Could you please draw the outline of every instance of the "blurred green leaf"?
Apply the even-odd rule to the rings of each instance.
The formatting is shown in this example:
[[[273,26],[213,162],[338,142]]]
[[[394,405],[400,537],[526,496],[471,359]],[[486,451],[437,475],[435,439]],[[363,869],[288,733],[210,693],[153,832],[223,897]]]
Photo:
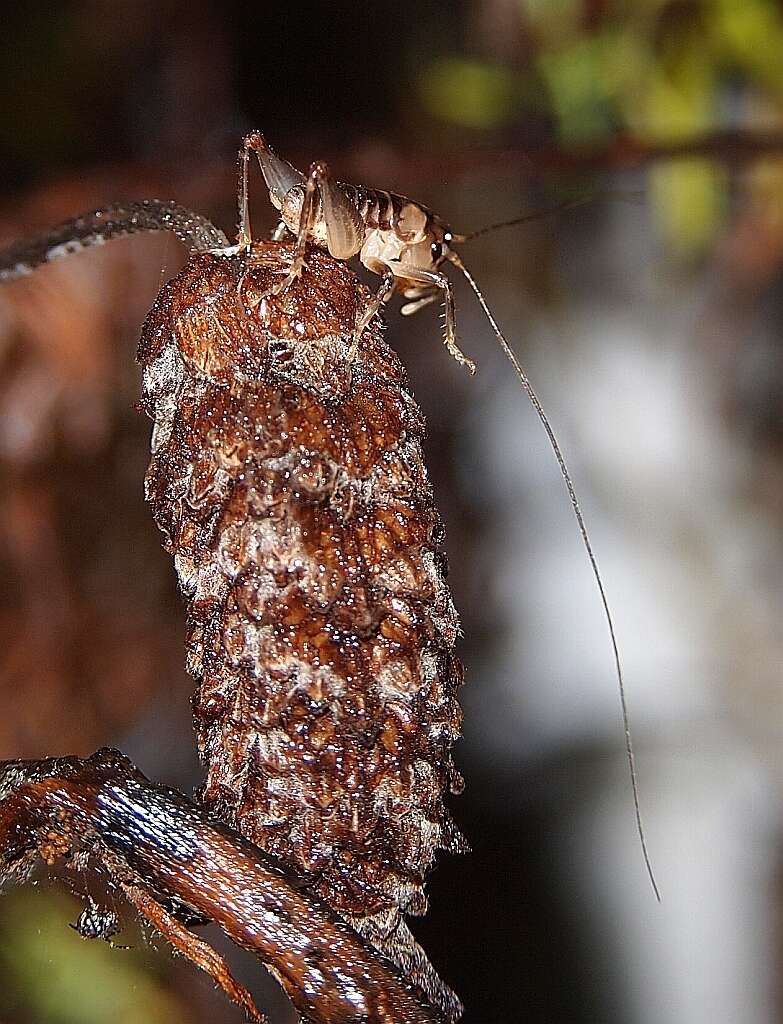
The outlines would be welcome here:
[[[606,137],[612,132],[614,119],[612,104],[612,79],[606,74],[612,41],[601,35],[581,37],[571,44],[554,52],[544,52],[538,60],[538,68],[548,87],[560,134],[564,141],[572,143],[594,142]]]
[[[725,213],[727,190],[727,178],[724,170],[713,162],[699,159],[687,159],[665,164],[654,168],[650,175],[650,194],[662,239],[683,258],[692,259],[702,256],[718,232]]]
[[[779,4],[764,0],[715,0],[711,6],[715,36],[722,46],[727,59],[747,73],[749,79],[768,89],[773,89],[779,98],[783,98],[783,14]]]
[[[41,1024],[185,1024],[181,1008],[177,1002],[144,967],[132,951],[115,950],[100,940],[86,941],[67,925],[77,918],[81,908],[78,903],[54,892],[44,892],[27,889],[13,892],[3,897],[0,924],[0,1007],[22,1009]]]
[[[473,128],[484,129],[496,127],[510,121],[515,109],[515,77],[510,70],[501,66],[464,58],[449,57],[436,60],[425,70],[420,81],[420,87],[423,103],[430,114],[447,122]]]

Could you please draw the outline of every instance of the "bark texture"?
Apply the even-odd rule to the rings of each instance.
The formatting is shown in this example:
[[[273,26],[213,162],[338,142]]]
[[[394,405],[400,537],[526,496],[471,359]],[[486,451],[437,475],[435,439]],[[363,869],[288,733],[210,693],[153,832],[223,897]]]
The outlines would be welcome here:
[[[233,977],[223,957],[190,930],[189,924],[214,921],[235,943],[253,953],[277,977],[306,1024],[437,1024],[443,1018],[423,1001],[419,992],[316,896],[304,889],[300,880],[237,833],[174,790],[152,784],[122,754],[104,748],[85,761],[77,758],[0,762],[0,883],[25,881],[38,857],[52,865],[61,860],[78,876],[92,869],[106,874],[112,885],[180,952],[210,976],[258,1024],[265,1023],[249,992]]]
[[[155,422],[146,492],[175,564],[188,609],[187,650],[196,689],[193,705],[199,748],[208,768],[202,801],[253,842],[308,876],[313,890],[403,970],[450,1019],[460,1015],[460,1003],[434,972],[400,916],[426,910],[423,881],[438,848],[460,850],[463,844],[444,805],[444,793],[462,788],[449,751],[459,732],[461,667],[453,652],[459,625],[447,586],[442,526],[428,481],[421,447],[424,425],[398,359],[384,341],[377,317],[354,346],[354,326],[370,297],[347,266],[313,250],[303,275],[282,296],[272,293],[293,256],[290,244],[263,241],[248,252],[198,253],[162,291],[145,324],[138,355],[144,367],[143,404]]]

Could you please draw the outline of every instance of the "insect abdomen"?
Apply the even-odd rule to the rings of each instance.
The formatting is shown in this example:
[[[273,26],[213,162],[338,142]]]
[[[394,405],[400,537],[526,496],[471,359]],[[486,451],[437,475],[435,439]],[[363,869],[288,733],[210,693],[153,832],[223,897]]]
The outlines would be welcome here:
[[[344,264],[311,250],[306,272],[282,297],[269,294],[292,248],[276,243],[261,243],[251,256],[197,254],[163,292],[146,323],[139,355],[145,366],[145,403],[156,424],[146,491],[167,540],[188,602],[189,666],[197,681],[193,715],[208,772],[202,799],[257,844],[308,874],[315,889],[380,947],[405,962],[414,979],[452,1017],[459,1004],[433,973],[398,914],[424,912],[423,879],[438,847],[458,848],[461,843],[442,801],[446,789],[460,786],[449,752],[461,724],[456,695],[462,672],[453,652],[459,624],[445,581],[441,526],[422,458],[422,416],[405,386],[404,372],[374,323],[364,333],[356,360],[349,366],[354,323],[368,296]]]

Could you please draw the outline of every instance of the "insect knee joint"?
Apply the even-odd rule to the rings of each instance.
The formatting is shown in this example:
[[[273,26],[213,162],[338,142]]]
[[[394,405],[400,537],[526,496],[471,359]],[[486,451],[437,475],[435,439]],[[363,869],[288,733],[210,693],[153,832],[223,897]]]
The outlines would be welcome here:
[[[312,163],[309,170],[309,176],[317,181],[325,180],[330,177],[330,171],[328,165],[325,161],[319,160]]]

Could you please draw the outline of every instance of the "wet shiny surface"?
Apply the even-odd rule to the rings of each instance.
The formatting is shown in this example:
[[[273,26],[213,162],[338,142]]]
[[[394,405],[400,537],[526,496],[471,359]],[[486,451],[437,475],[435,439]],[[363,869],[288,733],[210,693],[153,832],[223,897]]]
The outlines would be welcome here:
[[[442,801],[445,792],[462,786],[449,754],[462,720],[455,694],[463,677],[453,651],[459,625],[446,583],[442,522],[434,505],[421,448],[424,426],[396,355],[385,345],[377,317],[354,347],[354,327],[370,297],[347,266],[318,251],[309,251],[304,274],[282,296],[273,293],[294,251],[289,243],[257,243],[250,253],[197,254],[163,290],[145,325],[138,355],[144,366],[144,405],[156,424],[146,492],[173,559],[188,606],[188,665],[198,684],[193,705],[199,744],[208,769],[204,803],[255,843],[309,877],[313,889],[403,969],[448,1015],[459,1013],[459,1002],[437,976],[400,916],[426,910],[423,881],[438,848],[461,849],[461,840]]]
[[[0,879],[23,876],[36,853],[49,862],[87,850],[125,883],[151,885],[157,898],[175,897],[217,923],[236,943],[255,953],[278,978],[305,1021],[315,1024],[362,1022],[366,1024],[432,1024],[441,1018],[435,1011],[425,1007],[408,984],[299,880],[236,833],[175,791],[151,783],[118,751],[102,750],[84,762],[74,757],[43,762],[0,762]]]

